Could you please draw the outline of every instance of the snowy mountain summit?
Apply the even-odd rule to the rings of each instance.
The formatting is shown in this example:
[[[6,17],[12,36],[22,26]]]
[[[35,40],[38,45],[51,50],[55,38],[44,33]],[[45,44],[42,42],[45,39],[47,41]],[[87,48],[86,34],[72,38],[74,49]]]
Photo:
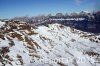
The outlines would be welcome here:
[[[6,23],[0,22],[0,66],[100,66],[100,34],[97,34],[85,32],[72,28],[65,26],[64,25],[55,23],[56,24],[48,24],[48,26],[41,25],[36,27],[33,27],[29,24],[25,22],[8,22]]]

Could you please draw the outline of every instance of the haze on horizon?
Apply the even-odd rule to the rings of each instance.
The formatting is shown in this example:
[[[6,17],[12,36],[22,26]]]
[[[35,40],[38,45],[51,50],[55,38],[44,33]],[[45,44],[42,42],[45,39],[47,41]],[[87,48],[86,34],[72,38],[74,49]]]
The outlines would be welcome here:
[[[12,18],[18,16],[23,16],[27,15],[28,16],[34,16],[42,14],[45,14],[46,15],[50,13],[52,14],[61,13],[59,12],[63,13],[67,13],[65,12],[69,13],[73,12],[88,11],[95,11],[100,10],[100,0],[0,0],[0,18]]]

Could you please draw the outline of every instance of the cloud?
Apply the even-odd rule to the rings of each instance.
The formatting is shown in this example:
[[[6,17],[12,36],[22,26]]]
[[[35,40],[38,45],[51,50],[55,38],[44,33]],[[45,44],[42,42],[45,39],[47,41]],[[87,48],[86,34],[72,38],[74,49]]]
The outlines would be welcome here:
[[[75,0],[76,4],[79,5],[81,4],[81,0]]]

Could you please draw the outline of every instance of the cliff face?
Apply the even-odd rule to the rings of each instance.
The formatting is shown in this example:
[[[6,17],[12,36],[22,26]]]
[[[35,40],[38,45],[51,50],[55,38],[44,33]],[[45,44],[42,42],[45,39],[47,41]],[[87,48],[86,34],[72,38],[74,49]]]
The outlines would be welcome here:
[[[56,24],[48,24],[48,26],[41,25],[36,28],[31,27],[31,25],[27,23],[23,22],[10,22],[6,23],[0,27],[0,66],[100,66],[100,61],[99,56],[100,58],[100,37],[99,33],[98,35],[91,33],[84,32],[76,29],[65,26],[64,25],[55,23]],[[0,23],[1,25],[1,21]]]

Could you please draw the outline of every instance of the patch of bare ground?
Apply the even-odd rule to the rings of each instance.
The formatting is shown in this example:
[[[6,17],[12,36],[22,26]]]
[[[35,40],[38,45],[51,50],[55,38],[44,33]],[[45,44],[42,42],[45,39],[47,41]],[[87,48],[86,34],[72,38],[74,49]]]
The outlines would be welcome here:
[[[14,46],[16,44],[11,40],[9,44],[10,47]]]
[[[36,48],[40,48],[40,46],[37,44],[38,43],[32,40],[31,38],[28,38],[27,36],[25,36],[25,42],[27,42],[28,45],[30,45],[28,46],[30,49],[32,48],[33,49],[36,50]],[[29,46],[30,46],[30,47]]]
[[[11,61],[13,61],[9,56],[7,53],[9,52],[9,47],[1,47],[0,50],[0,61],[2,64],[2,66],[5,66],[8,62],[8,64],[12,65]]]
[[[92,51],[87,51],[82,54],[86,54],[90,56],[97,56],[97,58],[100,54],[97,53]]]
[[[17,29],[17,26],[15,25],[9,25],[11,29]]]
[[[49,40],[49,38],[41,36],[40,35],[40,39]]]
[[[39,34],[31,30],[28,30],[29,33],[26,34],[30,35],[34,35]]]
[[[1,33],[7,33],[14,32],[13,29],[9,29],[7,28]]]
[[[95,38],[92,37],[88,39],[93,42],[100,43],[100,37],[93,37]]]
[[[4,35],[1,31],[0,33],[0,38],[4,40],[5,40]]]
[[[18,53],[17,56],[19,63],[15,63],[18,65],[22,65],[23,66],[24,63],[23,62],[22,55],[21,57]]]
[[[8,35],[13,38],[18,38],[19,41],[23,41],[24,40],[22,36],[22,35],[19,34],[15,32],[11,33]]]
[[[96,37],[98,36],[94,34],[87,35],[89,34],[84,34],[80,36],[80,37],[88,39],[92,42],[100,43],[100,37]]]
[[[25,42],[27,42],[27,45],[26,45],[29,51],[29,56],[33,57],[34,58],[35,57],[40,58],[40,56],[36,54],[36,49],[41,47],[34,41],[32,39],[25,36]]]
[[[18,26],[20,28],[17,30],[27,30],[25,29],[30,30],[31,28],[31,26],[26,24],[22,24]]]
[[[64,28],[64,25],[59,25],[60,28]]]
[[[58,63],[60,62],[56,63],[61,66],[69,66],[62,63]]]
[[[69,41],[76,42],[76,40],[74,39],[72,39]]]
[[[84,32],[81,31],[81,32],[77,30],[76,30],[73,28],[71,28],[71,32],[74,33],[81,35],[79,36],[86,39],[88,39],[92,42],[100,43],[100,37],[96,37],[99,36],[100,34],[97,34]]]

